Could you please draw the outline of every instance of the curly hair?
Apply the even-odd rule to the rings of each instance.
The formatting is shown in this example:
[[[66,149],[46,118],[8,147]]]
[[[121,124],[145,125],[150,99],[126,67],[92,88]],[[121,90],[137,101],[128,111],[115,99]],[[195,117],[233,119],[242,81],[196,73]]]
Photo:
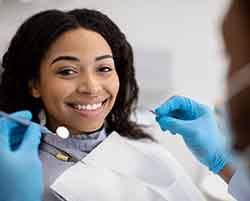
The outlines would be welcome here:
[[[87,9],[76,9],[66,12],[58,10],[49,10],[38,13],[26,20],[20,27],[11,41],[9,47],[2,60],[2,65],[4,69],[2,76],[2,81],[0,87],[0,109],[10,112],[21,110],[30,110],[33,114],[33,120],[38,122],[38,114],[42,107],[41,100],[36,99],[31,96],[29,88],[29,81],[39,79],[39,74],[41,61],[54,41],[65,32],[79,28],[83,28],[94,31],[102,35],[111,48],[114,58],[115,65],[120,82],[120,86],[116,101],[111,111],[108,115],[106,119],[108,125],[107,130],[109,132],[116,131],[121,135],[129,138],[136,139],[146,138],[151,139],[153,138],[143,130],[142,126],[131,120],[131,114],[135,111],[138,99],[138,94],[139,90],[135,76],[134,61],[132,49],[125,36],[116,25],[112,22],[110,18],[98,11]]]

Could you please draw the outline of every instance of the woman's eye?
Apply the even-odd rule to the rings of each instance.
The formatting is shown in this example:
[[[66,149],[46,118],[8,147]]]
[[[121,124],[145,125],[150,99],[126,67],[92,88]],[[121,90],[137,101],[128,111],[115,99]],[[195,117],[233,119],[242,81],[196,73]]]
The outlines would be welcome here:
[[[98,71],[103,72],[109,72],[113,70],[114,69],[108,66],[103,66],[99,68]]]
[[[73,75],[77,73],[78,72],[72,69],[62,69],[64,70],[60,70],[59,69],[58,74],[65,76]]]

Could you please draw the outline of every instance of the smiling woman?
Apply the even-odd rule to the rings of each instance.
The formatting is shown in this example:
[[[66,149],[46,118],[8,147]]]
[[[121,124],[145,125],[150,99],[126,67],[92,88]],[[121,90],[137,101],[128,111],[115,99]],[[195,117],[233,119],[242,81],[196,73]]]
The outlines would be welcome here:
[[[118,131],[121,135],[136,139],[145,138],[151,138],[140,127],[133,122],[129,120],[131,114],[135,109],[138,97],[138,88],[134,74],[133,53],[130,45],[121,31],[108,17],[96,11],[84,9],[65,12],[55,10],[51,10],[39,13],[30,18],[21,26],[12,40],[8,50],[4,55],[2,64],[5,70],[2,76],[3,80],[0,89],[0,95],[5,98],[0,100],[0,108],[8,112],[12,112],[26,109],[32,111],[34,121],[39,121],[38,116],[42,109],[44,110],[48,119],[48,124],[53,129],[60,124],[68,127],[78,134],[82,132],[86,132],[93,131],[101,127],[105,119],[109,132],[114,130]],[[86,124],[86,114],[90,117],[98,113],[100,121],[96,121],[95,126],[90,123]],[[79,126],[79,119],[84,124],[87,130],[72,125],[72,117]],[[99,112],[88,109],[101,105]],[[109,90],[105,89],[108,84]],[[63,118],[65,114],[68,118]]]
[[[100,144],[111,136],[116,132],[121,136],[121,146],[110,154],[121,154],[123,170],[130,170],[128,177],[146,178],[145,166],[149,164],[146,160],[138,160],[134,157],[141,154],[132,154],[128,157],[123,157],[121,153],[128,154],[127,151],[122,150],[122,145],[133,146],[137,148],[126,148],[126,150],[138,150],[146,158],[159,158],[164,168],[165,184],[165,196],[167,200],[192,200],[202,201],[202,197],[190,180],[167,151],[163,149],[154,141],[152,136],[145,132],[143,127],[130,119],[136,107],[138,96],[138,87],[136,82],[132,48],[119,28],[105,15],[95,10],[78,9],[67,12],[52,10],[41,12],[31,17],[18,29],[7,50],[3,57],[3,64],[4,70],[0,87],[0,109],[10,113],[20,110],[30,110],[33,115],[33,121],[45,124],[50,130],[54,131],[60,126],[66,126],[72,135],[65,140],[49,135],[43,136],[39,149],[39,156],[43,164],[44,190],[43,200],[52,201],[60,200],[57,194],[52,191],[50,187],[60,176],[77,162],[81,160]],[[16,148],[21,141],[20,133],[13,133]],[[162,197],[158,193],[147,190],[145,195],[151,194],[157,197]],[[156,172],[159,168],[159,163],[151,163]],[[177,193],[173,190],[172,183],[176,183],[174,188],[183,190]],[[69,183],[75,188],[79,183]],[[101,198],[105,198],[108,194],[102,193]],[[125,195],[120,201],[127,199]],[[189,189],[183,188],[184,183]],[[131,164],[136,165],[130,169]],[[144,139],[143,144],[139,139]],[[107,148],[112,150],[113,146]],[[116,189],[116,185],[111,188]],[[124,179],[121,183],[128,180]],[[95,189],[100,191],[104,189]]]

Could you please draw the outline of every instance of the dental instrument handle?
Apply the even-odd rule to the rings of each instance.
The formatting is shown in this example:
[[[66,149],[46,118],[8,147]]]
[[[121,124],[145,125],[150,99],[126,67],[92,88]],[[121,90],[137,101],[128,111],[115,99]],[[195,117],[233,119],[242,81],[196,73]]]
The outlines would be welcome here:
[[[33,123],[39,125],[40,128],[42,133],[45,134],[49,134],[56,135],[56,133],[54,133],[47,128],[43,126],[41,126],[41,125],[34,122],[30,121],[29,120],[16,117],[14,117],[5,112],[1,111],[0,112],[0,116],[5,117],[14,121],[23,125],[28,126],[32,124],[30,123]]]
[[[155,115],[156,115],[156,112],[154,110],[150,109],[148,109],[149,111],[150,112]]]
[[[141,105],[137,108],[143,109],[141,110],[146,111],[153,113],[152,114],[156,115],[155,111],[147,106],[143,105]]]

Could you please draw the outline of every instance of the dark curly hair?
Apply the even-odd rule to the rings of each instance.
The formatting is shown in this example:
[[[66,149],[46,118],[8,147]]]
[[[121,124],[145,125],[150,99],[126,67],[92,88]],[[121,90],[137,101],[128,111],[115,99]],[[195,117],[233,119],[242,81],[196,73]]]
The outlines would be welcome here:
[[[2,63],[4,70],[0,87],[0,109],[8,112],[12,112],[20,110],[30,110],[33,114],[33,120],[38,122],[38,114],[42,106],[41,100],[37,100],[31,96],[28,84],[30,80],[35,80],[39,78],[39,72],[41,61],[51,45],[59,36],[68,31],[82,27],[96,32],[102,35],[108,43],[112,51],[116,68],[120,82],[120,86],[116,101],[111,111],[108,115],[106,119],[108,127],[107,128],[108,132],[116,131],[121,135],[129,138],[136,139],[147,138],[152,139],[152,137],[144,131],[140,125],[130,119],[131,115],[136,109],[139,91],[135,76],[133,53],[132,49],[125,36],[120,30],[107,16],[96,10],[84,9],[77,9],[66,12],[57,10],[49,10],[38,13],[26,20],[17,31],[11,42],[7,51],[3,56]]]

